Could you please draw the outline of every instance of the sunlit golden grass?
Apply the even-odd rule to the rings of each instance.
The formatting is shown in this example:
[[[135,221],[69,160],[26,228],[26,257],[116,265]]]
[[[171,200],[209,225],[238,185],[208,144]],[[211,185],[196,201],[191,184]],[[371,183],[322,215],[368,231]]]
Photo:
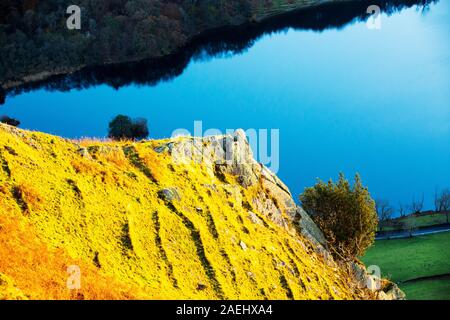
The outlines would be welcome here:
[[[139,299],[140,289],[117,282],[116,280],[101,274],[96,268],[81,261],[70,257],[61,249],[49,249],[36,235],[32,227],[16,218],[5,215],[0,215],[0,260],[1,272],[14,279],[14,287],[20,288],[20,292],[25,293],[29,299]],[[69,290],[66,285],[68,276],[66,268],[71,265],[79,265],[82,271],[82,287],[78,290]]]
[[[75,159],[70,162],[72,167],[77,172],[75,173],[83,174],[87,174],[94,175],[99,173],[100,171],[100,166],[96,163],[92,161],[86,160],[82,158],[78,158],[80,159]]]
[[[226,176],[225,183],[219,179],[202,163],[179,164],[174,162],[167,152],[158,153],[153,149],[169,141],[117,142],[92,140],[72,141],[41,133],[22,131],[0,124],[0,215],[3,226],[0,232],[0,273],[10,278],[16,288],[32,299],[104,298],[191,299],[349,299],[366,297],[366,293],[356,289],[347,273],[333,265],[328,265],[312,246],[291,227],[286,229],[274,223],[251,205],[255,196],[266,191],[259,185],[246,189],[241,187],[232,176]],[[79,264],[82,270],[82,297],[67,291],[65,270],[68,264]],[[168,203],[157,194],[165,188],[175,189],[180,198]],[[257,225],[249,219],[250,210],[263,222]],[[241,242],[246,244],[246,249],[241,248]]]
[[[121,169],[124,169],[129,166],[129,163],[122,149],[115,148],[103,155],[103,157],[106,162],[112,163]]]
[[[21,206],[24,211],[27,211],[31,209],[39,209],[44,206],[43,202],[43,198],[36,187],[32,185],[30,181],[24,181],[15,185],[12,190],[14,198],[15,198],[17,203]]]

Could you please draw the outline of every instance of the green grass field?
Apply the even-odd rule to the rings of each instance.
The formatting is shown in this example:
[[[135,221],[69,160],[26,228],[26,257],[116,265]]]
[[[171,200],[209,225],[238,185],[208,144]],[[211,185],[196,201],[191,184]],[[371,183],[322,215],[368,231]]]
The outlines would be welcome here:
[[[450,232],[436,234],[418,237],[410,239],[383,240],[377,241],[368,251],[362,260],[366,265],[376,265],[380,266],[383,276],[399,284],[400,288],[404,290],[408,299],[450,299],[450,277],[436,280],[425,280],[403,283],[405,281],[423,277],[445,274],[450,274]]]
[[[450,278],[444,278],[446,279],[432,280],[426,280],[414,283],[406,283],[401,286],[402,290],[406,293],[408,299],[413,300],[450,300]]]

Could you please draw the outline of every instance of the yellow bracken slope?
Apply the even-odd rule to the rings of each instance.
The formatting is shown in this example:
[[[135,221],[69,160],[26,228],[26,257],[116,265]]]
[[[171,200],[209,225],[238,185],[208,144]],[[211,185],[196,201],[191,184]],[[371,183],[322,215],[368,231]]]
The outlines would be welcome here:
[[[367,298],[371,294],[358,288],[349,275],[317,250],[317,245],[302,235],[280,197],[257,177],[246,180],[240,169],[223,170],[215,164],[203,161],[192,162],[174,161],[173,148],[193,138],[178,138],[174,140],[134,142],[73,141],[42,133],[26,131],[0,124],[0,299],[219,299],[350,299]],[[73,290],[67,289],[68,265],[78,265],[81,270],[81,289]],[[206,139],[199,142],[204,146],[218,142]]]

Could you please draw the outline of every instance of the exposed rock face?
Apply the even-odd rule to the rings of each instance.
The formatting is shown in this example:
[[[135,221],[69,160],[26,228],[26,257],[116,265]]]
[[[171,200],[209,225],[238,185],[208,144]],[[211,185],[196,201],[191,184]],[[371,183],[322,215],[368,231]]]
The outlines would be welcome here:
[[[405,300],[406,296],[404,292],[400,290],[400,288],[394,283],[389,283],[383,290],[379,292],[379,295],[384,296],[382,297],[386,300]]]
[[[381,300],[404,300],[406,297],[405,293],[402,291],[400,289],[396,284],[389,281],[381,278],[380,275],[376,275],[370,274],[364,265],[354,262],[350,262],[350,267],[355,278],[358,283],[360,288],[367,288],[375,293],[376,297]]]
[[[252,206],[282,227],[288,228],[294,224],[298,225],[301,233],[311,241],[321,247],[325,245],[325,239],[322,233],[305,211],[295,203],[287,186],[269,169],[255,160],[245,133],[242,129],[238,129],[232,134],[199,138],[195,137],[180,137],[155,148],[158,153],[167,152],[171,155],[176,163],[189,163],[194,162],[204,164],[210,175],[218,177],[226,186],[227,182],[227,176],[234,176],[243,188],[249,188],[259,184],[265,192],[258,192],[253,199]]]

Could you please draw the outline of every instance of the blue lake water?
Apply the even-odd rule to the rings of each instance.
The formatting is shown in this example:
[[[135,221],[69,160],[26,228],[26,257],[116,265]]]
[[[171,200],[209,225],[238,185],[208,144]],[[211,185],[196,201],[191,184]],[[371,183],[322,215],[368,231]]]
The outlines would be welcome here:
[[[280,129],[280,166],[278,174],[290,188],[295,198],[307,186],[313,185],[316,179],[336,178],[340,171],[350,177],[358,171],[374,197],[389,199],[392,204],[409,203],[413,197],[420,198],[424,193],[426,208],[431,208],[435,187],[450,187],[450,2],[441,0],[424,13],[414,7],[389,16],[381,15],[381,30],[369,30],[364,22],[356,22],[338,30],[332,29],[321,32],[291,30],[262,37],[248,50],[242,54],[192,61],[181,76],[153,87],[131,85],[117,91],[105,85],[67,92],[50,92],[43,89],[8,98],[5,105],[0,107],[0,114],[6,114],[20,120],[22,128],[38,130],[71,138],[79,137],[106,136],[108,123],[114,115],[121,114],[148,118],[152,138],[169,137],[177,127],[194,132],[194,120],[202,121],[203,129],[216,128],[223,131],[237,128]]]

